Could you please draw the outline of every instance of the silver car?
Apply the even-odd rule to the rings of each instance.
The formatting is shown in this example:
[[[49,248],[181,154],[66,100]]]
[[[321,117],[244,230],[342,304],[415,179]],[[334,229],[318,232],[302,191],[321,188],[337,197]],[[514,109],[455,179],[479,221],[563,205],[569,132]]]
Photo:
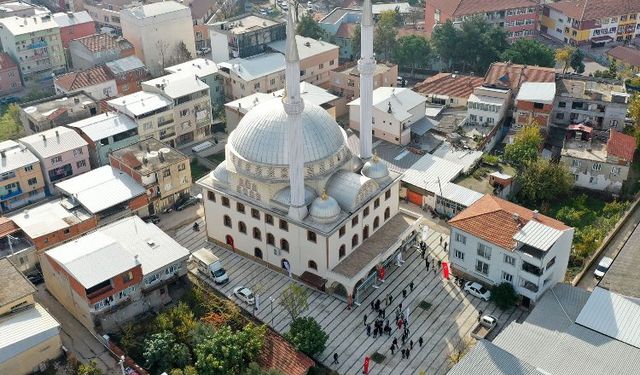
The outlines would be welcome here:
[[[240,286],[233,289],[233,293],[237,298],[250,305],[253,305],[255,302],[255,298],[253,293],[250,289],[245,287]]]

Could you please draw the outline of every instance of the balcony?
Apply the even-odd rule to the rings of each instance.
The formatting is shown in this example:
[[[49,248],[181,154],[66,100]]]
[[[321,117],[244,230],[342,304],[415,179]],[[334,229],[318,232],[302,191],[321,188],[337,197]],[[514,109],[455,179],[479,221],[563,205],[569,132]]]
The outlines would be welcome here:
[[[103,294],[112,290],[113,289],[109,281],[106,282],[110,284],[108,284],[97,289],[91,288],[86,291],[87,292],[86,297],[90,300]]]
[[[158,128],[168,125],[172,124],[174,123],[174,119],[172,118],[168,119],[158,119]]]
[[[522,282],[521,286],[526,289],[534,293],[537,293],[539,289],[539,287],[535,284],[531,282],[526,280],[522,280]]]
[[[19,195],[23,193],[20,187],[16,187],[18,188],[9,188],[11,189],[0,188],[0,200],[6,200]]]
[[[177,136],[175,132],[166,133],[162,133],[161,131],[160,136],[160,140],[163,140]]]
[[[522,262],[522,270],[528,273],[537,277],[539,277],[543,275],[542,269],[538,267],[526,262]]]

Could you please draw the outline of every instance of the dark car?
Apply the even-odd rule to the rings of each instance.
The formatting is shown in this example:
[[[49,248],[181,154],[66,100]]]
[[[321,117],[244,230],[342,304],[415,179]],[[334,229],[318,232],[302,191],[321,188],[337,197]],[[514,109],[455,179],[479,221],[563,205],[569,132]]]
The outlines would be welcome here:
[[[191,196],[187,194],[185,194],[180,196],[179,196],[172,206],[172,207],[174,210],[178,210],[178,206],[179,207],[185,203]]]
[[[152,215],[143,217],[141,219],[147,223],[151,223],[156,224],[160,222],[160,217],[156,215]]]
[[[187,200],[181,203],[180,205],[176,206],[176,210],[178,211],[182,211],[184,209],[188,207],[196,204],[199,202],[199,198],[195,196],[189,196]]]
[[[43,275],[40,273],[32,273],[34,274],[27,275],[27,278],[32,284],[37,285],[38,285],[45,281],[44,280]]]
[[[0,105],[4,105],[8,104],[17,103],[19,100],[20,99],[14,96],[8,96],[6,97],[0,98]]]

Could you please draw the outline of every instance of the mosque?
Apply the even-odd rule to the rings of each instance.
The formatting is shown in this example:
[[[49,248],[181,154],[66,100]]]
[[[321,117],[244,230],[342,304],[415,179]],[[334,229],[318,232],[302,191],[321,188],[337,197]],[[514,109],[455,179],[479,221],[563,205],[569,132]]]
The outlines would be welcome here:
[[[203,188],[207,237],[210,241],[225,245],[237,252],[294,275],[318,287],[342,291],[350,301],[364,282],[370,282],[384,265],[395,257],[416,233],[419,219],[399,209],[399,174],[389,171],[385,163],[372,153],[372,120],[362,126],[358,143],[349,146],[346,133],[324,109],[301,99],[299,57],[295,41],[293,17],[289,11],[285,60],[286,88],[283,97],[260,104],[247,113],[230,135],[225,150],[225,161],[197,183]],[[373,20],[370,0],[365,0],[361,28],[361,59],[357,62],[361,76],[361,118],[372,118],[373,75],[376,64],[373,53]]]

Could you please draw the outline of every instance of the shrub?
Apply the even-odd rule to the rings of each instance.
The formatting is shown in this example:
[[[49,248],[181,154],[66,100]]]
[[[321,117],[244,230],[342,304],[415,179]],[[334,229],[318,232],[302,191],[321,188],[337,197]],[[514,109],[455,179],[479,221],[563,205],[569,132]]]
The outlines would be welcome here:
[[[424,300],[420,302],[418,306],[419,307],[425,310],[428,310],[432,305],[426,301],[424,301]]]
[[[371,360],[379,364],[383,362],[386,358],[387,357],[378,352],[372,353]]]
[[[515,306],[518,297],[512,285],[507,282],[503,282],[497,286],[492,289],[491,294],[491,300],[502,310],[506,310],[514,306]]]
[[[313,357],[315,355],[322,352],[325,348],[326,342],[329,336],[324,332],[319,324],[312,317],[297,317],[291,324],[289,331],[284,334],[284,337],[294,345],[299,350],[308,355]]]

